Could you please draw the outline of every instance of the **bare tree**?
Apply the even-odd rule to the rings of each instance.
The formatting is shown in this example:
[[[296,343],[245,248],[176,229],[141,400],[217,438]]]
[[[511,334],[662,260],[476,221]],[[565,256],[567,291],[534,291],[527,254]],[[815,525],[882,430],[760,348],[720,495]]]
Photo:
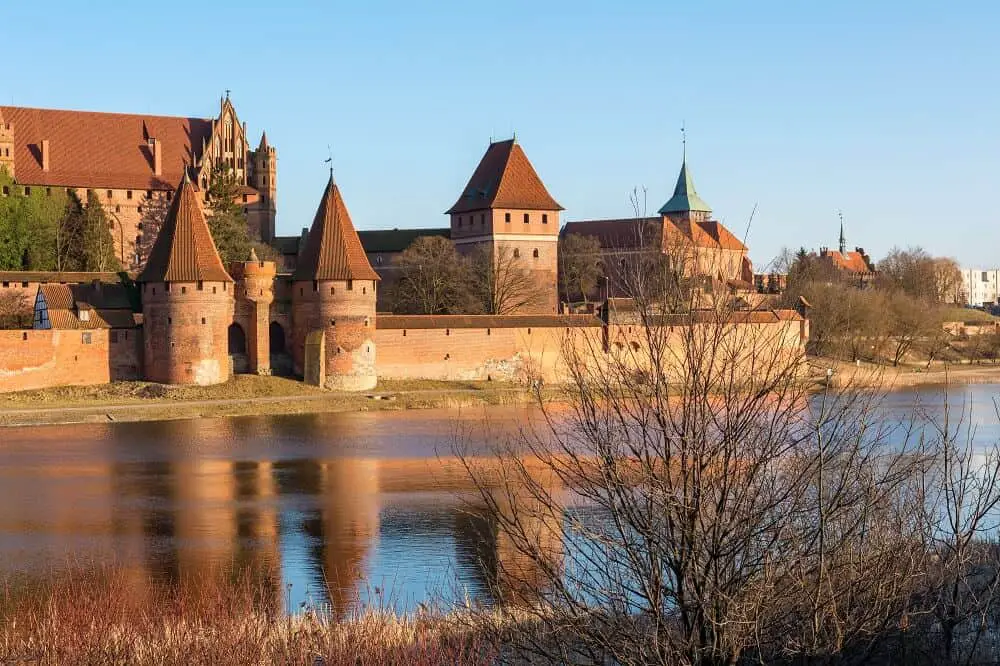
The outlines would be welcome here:
[[[5,291],[0,293],[0,329],[17,329],[30,327],[32,320],[32,309],[26,295],[20,291]]]
[[[602,265],[602,248],[598,237],[578,234],[567,234],[560,238],[558,248],[559,278],[562,297],[567,302],[581,300],[586,304],[595,293],[599,282],[604,275]]]
[[[520,255],[519,249],[502,242],[490,245],[484,244],[477,246],[470,256],[476,290],[482,304],[483,311],[488,314],[503,315],[513,314],[537,307],[542,300],[542,296],[533,276]]]
[[[468,261],[457,252],[453,243],[448,239],[436,236],[419,237],[395,259],[395,265],[398,270],[398,280],[391,286],[391,297],[394,311],[402,313],[425,314],[461,314],[481,311],[473,293],[473,276]]]

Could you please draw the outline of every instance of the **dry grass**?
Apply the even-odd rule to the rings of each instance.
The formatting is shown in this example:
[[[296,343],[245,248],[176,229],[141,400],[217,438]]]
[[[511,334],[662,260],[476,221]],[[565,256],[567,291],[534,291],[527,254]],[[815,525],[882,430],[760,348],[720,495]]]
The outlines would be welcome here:
[[[375,610],[344,621],[334,621],[314,609],[288,618],[281,611],[282,603],[268,587],[240,574],[219,583],[210,580],[184,581],[170,587],[146,582],[138,593],[135,582],[108,569],[55,577],[39,590],[37,584],[27,589],[11,578],[0,585],[0,664],[188,665],[271,664],[349,664],[360,666],[379,664],[479,664],[492,662],[492,651],[463,623],[445,615],[424,613],[409,618]]]
[[[236,375],[227,383],[211,386],[169,386],[147,382],[131,381],[92,386],[69,386],[11,393],[0,395],[0,409],[13,409],[21,407],[43,407],[82,406],[98,403],[109,404],[132,404],[150,402],[169,402],[243,399],[264,397],[295,396],[324,394],[322,390],[292,379],[251,375]]]

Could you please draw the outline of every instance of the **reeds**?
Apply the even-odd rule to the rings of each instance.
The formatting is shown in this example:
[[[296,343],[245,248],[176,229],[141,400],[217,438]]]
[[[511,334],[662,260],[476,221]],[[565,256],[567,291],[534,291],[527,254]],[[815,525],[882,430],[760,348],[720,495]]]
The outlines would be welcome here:
[[[81,572],[53,575],[44,582],[11,576],[0,582],[0,664],[131,665],[321,664],[325,665],[438,664],[479,664],[492,662],[493,652],[469,625],[448,615],[424,611],[408,617],[377,610],[360,612],[341,622],[315,608],[290,616],[284,614],[279,591],[242,573],[157,583],[108,569],[92,569]]]

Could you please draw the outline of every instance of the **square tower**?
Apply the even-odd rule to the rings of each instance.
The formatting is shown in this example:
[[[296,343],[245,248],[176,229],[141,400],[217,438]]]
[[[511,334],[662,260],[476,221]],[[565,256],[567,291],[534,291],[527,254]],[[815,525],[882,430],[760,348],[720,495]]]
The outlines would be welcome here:
[[[496,280],[508,282],[505,296],[495,298],[491,314],[555,314],[558,310],[558,244],[561,207],[549,193],[521,147],[515,139],[491,143],[458,200],[445,214],[450,215],[451,237],[460,252],[466,255],[476,254],[479,261],[490,260]]]

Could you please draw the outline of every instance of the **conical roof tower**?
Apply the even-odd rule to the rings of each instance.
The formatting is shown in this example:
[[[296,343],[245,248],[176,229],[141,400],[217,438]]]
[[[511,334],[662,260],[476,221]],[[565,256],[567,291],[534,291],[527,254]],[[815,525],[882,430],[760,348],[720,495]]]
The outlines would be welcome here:
[[[170,208],[158,234],[145,267],[138,280],[145,283],[156,282],[195,282],[202,281],[233,282],[225,268],[217,250],[205,217],[198,195],[188,177],[186,172],[171,202]]]
[[[331,174],[308,235],[305,247],[300,257],[294,275],[293,280],[339,280],[378,280],[379,276],[370,265],[359,237],[354,227],[339,188]]]

